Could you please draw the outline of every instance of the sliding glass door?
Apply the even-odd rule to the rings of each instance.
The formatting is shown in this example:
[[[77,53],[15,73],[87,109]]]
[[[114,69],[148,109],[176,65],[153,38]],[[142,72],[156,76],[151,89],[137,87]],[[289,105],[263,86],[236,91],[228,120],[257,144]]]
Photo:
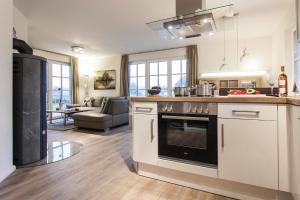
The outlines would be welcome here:
[[[48,107],[50,110],[54,110],[58,108],[60,108],[60,103],[64,109],[67,104],[72,104],[72,88],[71,69],[70,64],[66,63],[61,63],[53,61],[49,61],[49,66],[48,87]]]

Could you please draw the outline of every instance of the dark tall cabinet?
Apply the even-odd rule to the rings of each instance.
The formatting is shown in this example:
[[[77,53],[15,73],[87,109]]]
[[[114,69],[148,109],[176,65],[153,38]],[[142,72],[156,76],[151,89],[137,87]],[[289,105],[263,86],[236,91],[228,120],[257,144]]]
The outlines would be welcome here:
[[[28,54],[21,54],[15,53],[13,56],[13,150],[14,164],[18,166],[32,163],[43,159],[47,154],[47,132],[46,109],[47,76],[47,60],[44,58],[35,56]]]

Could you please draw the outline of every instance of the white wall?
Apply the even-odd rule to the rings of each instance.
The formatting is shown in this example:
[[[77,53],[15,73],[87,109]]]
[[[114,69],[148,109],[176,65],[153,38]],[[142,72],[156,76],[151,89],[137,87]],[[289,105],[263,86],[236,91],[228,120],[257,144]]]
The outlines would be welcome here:
[[[222,71],[242,71],[265,70],[270,70],[272,67],[272,37],[271,36],[267,37],[263,37],[246,39],[239,40],[239,44],[237,44],[237,40],[226,41],[225,50],[226,60],[227,66],[222,69]],[[198,44],[199,73],[218,72],[220,67],[223,62],[224,54],[224,40],[208,40],[202,42]],[[244,48],[247,48],[247,52],[250,54],[240,63],[240,57]],[[237,49],[237,45],[238,47],[238,52]]]
[[[70,63],[70,56],[66,55],[59,54],[51,52],[41,50],[33,49],[33,53],[34,55],[43,57],[49,60],[52,60],[60,62],[69,63]]]
[[[14,26],[17,33],[17,35],[18,39],[25,40],[23,41],[28,42],[28,19],[15,7],[14,6],[13,13],[13,26]]]
[[[293,33],[296,29],[296,20],[295,11],[294,7],[291,7],[282,20],[279,24],[277,30],[273,33],[272,38],[272,59],[273,71],[278,74],[280,70],[280,66],[284,65],[286,68],[286,73],[288,77],[289,83],[288,82],[289,91],[292,91],[294,82],[294,74],[293,51]],[[293,6],[295,5],[290,5]]]
[[[94,97],[100,96],[104,96],[108,97],[119,96],[120,92],[120,71],[121,59],[121,55],[117,56],[116,56],[101,58],[80,58],[79,56],[79,72],[80,90],[79,95],[80,93],[80,97],[81,103],[85,97],[85,90],[84,86],[85,80],[85,75],[89,75],[89,81],[88,86],[89,96],[96,96]],[[117,70],[116,71],[116,89],[112,90],[94,90],[94,72],[100,70],[111,70],[113,69]]]
[[[13,159],[12,138],[12,55],[13,15],[13,0],[0,0],[0,22],[1,26],[0,33],[0,42],[1,46],[0,51],[0,67],[1,71],[0,76],[0,91],[1,95],[0,102],[0,108],[1,112],[0,117],[0,182],[16,169],[15,168],[12,163]]]
[[[258,38],[244,39],[239,41],[239,49],[237,54],[237,40],[226,40],[226,52],[227,66],[221,71],[243,71],[264,70],[269,71],[272,67],[272,36],[267,36]],[[198,44],[198,55],[199,61],[198,66],[199,76],[201,73],[214,72],[218,72],[223,60],[224,56],[224,44],[223,39],[217,38],[218,39],[211,38],[206,40],[201,40]],[[138,54],[134,54],[129,56],[129,61],[140,61],[164,58],[168,58],[185,56],[186,52],[185,48],[179,48],[177,49],[167,50],[145,53]],[[249,54],[243,61],[241,64],[239,61],[239,57],[241,56],[242,52],[246,46]]]

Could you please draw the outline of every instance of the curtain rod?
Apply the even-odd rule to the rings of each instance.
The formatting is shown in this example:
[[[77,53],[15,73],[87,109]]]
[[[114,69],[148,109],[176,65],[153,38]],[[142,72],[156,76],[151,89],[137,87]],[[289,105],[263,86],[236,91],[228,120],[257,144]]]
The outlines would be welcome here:
[[[59,55],[64,56],[71,57],[71,55],[64,54],[51,51],[47,50],[40,49],[36,48],[33,48],[33,49],[46,52]]]
[[[188,46],[184,46],[180,47],[177,47],[164,49],[154,50],[142,52],[131,53],[127,55],[136,55],[145,53],[149,53],[162,51],[171,50],[183,48],[186,48]],[[187,45],[190,46],[192,45]]]

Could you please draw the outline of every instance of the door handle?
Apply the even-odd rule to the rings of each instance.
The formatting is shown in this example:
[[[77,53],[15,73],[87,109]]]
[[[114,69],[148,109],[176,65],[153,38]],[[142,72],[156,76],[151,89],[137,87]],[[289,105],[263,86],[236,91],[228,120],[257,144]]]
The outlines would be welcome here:
[[[222,124],[221,127],[221,144],[223,150],[225,145],[224,140],[224,124]]]
[[[154,128],[154,119],[151,119],[151,132],[150,130],[151,134],[151,137],[150,135],[151,139],[151,144],[153,142],[154,136],[154,132],[153,134]]]

